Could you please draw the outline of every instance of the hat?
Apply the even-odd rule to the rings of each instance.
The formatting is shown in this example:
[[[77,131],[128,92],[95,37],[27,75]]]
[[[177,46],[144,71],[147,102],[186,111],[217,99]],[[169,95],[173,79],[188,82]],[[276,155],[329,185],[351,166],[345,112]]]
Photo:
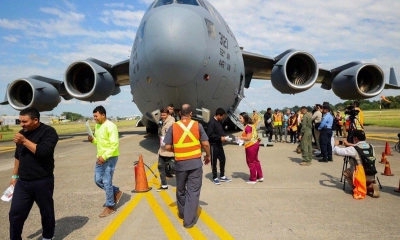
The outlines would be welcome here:
[[[324,105],[323,108],[324,109],[330,110],[330,106],[328,105]]]
[[[340,113],[340,110],[337,110],[338,113]]]
[[[296,112],[292,111],[291,110],[291,114],[294,114]]]
[[[279,111],[279,109],[275,109],[275,111]]]

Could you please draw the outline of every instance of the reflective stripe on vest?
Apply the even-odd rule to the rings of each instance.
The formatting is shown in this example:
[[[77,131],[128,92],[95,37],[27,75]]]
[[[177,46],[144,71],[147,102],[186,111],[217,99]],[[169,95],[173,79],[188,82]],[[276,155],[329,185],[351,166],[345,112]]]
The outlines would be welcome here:
[[[175,160],[179,161],[181,160],[185,160],[199,158],[201,157],[201,146],[199,141],[200,137],[198,122],[191,120],[186,127],[183,122],[179,121],[173,124],[173,140]]]
[[[282,125],[282,114],[274,114],[274,124],[275,126],[280,125]]]

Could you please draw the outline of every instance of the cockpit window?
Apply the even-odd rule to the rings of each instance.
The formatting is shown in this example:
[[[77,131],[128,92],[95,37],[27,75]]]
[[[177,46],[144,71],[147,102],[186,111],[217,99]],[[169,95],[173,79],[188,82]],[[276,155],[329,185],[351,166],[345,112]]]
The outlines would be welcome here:
[[[198,2],[195,0],[177,0],[175,1],[179,4],[185,4],[199,6]]]
[[[155,3],[154,8],[161,6],[166,5],[172,4],[174,1],[172,0],[158,0],[156,4]]]

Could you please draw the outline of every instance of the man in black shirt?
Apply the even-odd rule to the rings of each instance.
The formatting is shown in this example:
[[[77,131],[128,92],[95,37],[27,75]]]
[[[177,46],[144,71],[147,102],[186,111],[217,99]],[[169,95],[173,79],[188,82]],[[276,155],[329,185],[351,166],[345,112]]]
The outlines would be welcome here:
[[[272,112],[271,108],[268,108],[266,113],[264,115],[264,122],[266,129],[265,133],[268,137],[268,141],[271,142],[272,142],[273,127],[272,116]]]
[[[207,131],[208,136],[211,149],[211,163],[212,167],[213,183],[218,185],[222,182],[231,182],[231,180],[225,176],[224,171],[225,173],[225,165],[226,159],[222,143],[226,141],[225,135],[223,130],[222,121],[226,114],[225,110],[221,108],[218,108],[214,117],[208,122]],[[217,159],[219,159],[220,165],[220,177],[218,180],[217,173]]]
[[[16,144],[15,161],[11,184],[15,186],[11,207],[9,214],[10,230],[10,239],[21,239],[22,232],[24,223],[28,216],[34,202],[38,205],[41,214],[42,232],[43,239],[50,239],[54,238],[55,220],[53,195],[54,187],[54,177],[53,173],[54,167],[54,150],[58,140],[58,136],[54,128],[48,126],[40,122],[40,114],[35,108],[28,108],[20,112],[19,118],[22,130],[14,136],[13,140]]]

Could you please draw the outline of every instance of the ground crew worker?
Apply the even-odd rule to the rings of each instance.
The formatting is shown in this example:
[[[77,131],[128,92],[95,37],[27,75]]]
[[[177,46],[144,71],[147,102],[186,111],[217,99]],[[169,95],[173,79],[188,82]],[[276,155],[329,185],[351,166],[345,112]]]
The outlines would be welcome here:
[[[275,113],[273,114],[273,118],[275,133],[275,142],[278,142],[278,134],[279,136],[279,141],[282,142],[282,128],[283,116],[279,109],[275,109]]]
[[[354,108],[357,112],[358,110],[358,113],[356,117],[357,118],[356,123],[356,128],[359,130],[363,129],[364,123],[364,118],[362,110],[361,110],[359,101],[354,101]]]
[[[345,138],[347,138],[347,132],[348,130],[346,128],[346,120],[348,116],[347,117],[346,113],[344,117],[342,117],[342,124],[341,126],[344,139]]]
[[[253,110],[253,113],[252,120],[254,124],[254,125],[258,127],[258,124],[260,120],[259,117],[259,115],[258,115],[256,110]]]
[[[203,169],[202,171],[201,149],[201,145],[207,154],[204,158],[204,163],[207,165],[210,161],[210,147],[207,136],[201,124],[191,119],[192,111],[190,104],[184,104],[181,109],[180,113],[181,117],[180,121],[174,123],[168,130],[164,139],[165,147],[167,151],[173,151],[175,156],[175,168],[177,189],[176,194],[178,211],[178,215],[183,221],[183,226],[186,228],[192,228],[196,223],[195,221],[199,204],[199,199],[202,183]]]
[[[307,112],[307,108],[303,105],[301,108],[301,113],[303,114],[302,123],[302,127],[299,135],[300,145],[302,153],[302,159],[303,161],[299,164],[303,166],[307,166],[311,165],[312,157],[312,119],[311,115]]]

